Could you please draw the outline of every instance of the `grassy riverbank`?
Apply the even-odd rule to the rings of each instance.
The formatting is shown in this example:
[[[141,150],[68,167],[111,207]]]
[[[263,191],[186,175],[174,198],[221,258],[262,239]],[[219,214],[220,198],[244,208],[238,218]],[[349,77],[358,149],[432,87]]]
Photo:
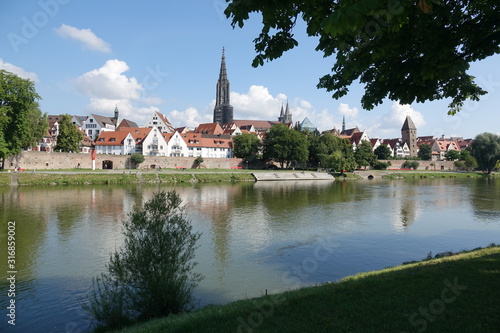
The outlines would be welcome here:
[[[420,171],[405,171],[401,172],[395,171],[389,171],[381,176],[382,178],[389,179],[393,179],[404,178],[408,179],[443,178],[465,179],[472,178],[483,178],[488,177],[493,178],[497,176],[497,174],[493,173],[489,175],[481,172],[469,172],[447,171]]]
[[[256,181],[251,172],[214,172],[210,173],[194,172],[177,172],[167,173],[131,171],[117,172],[110,173],[104,172],[80,172],[76,173],[60,171],[62,172],[41,173],[29,172],[9,173],[0,173],[0,186],[7,186],[13,184],[35,186],[62,185],[80,185],[103,184],[120,184],[143,183],[165,183],[226,182]]]
[[[497,332],[500,322],[498,311],[500,305],[500,246],[486,248],[439,259],[427,260],[348,277],[338,282],[252,299],[239,301],[220,306],[211,306],[189,313],[156,320],[119,331],[124,333],[185,332],[353,332]]]

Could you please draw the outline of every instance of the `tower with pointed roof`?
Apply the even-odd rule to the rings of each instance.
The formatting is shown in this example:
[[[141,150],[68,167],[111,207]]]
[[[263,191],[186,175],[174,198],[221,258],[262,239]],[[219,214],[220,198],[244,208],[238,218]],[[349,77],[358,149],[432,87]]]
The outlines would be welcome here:
[[[345,132],[346,128],[345,127],[346,123],[345,125],[345,114],[343,117],[342,128],[342,132]]]
[[[225,51],[223,47],[220,71],[219,77],[216,88],[216,101],[214,111],[213,122],[221,125],[233,122],[233,108],[230,104],[230,85],[227,76],[225,57]]]
[[[406,143],[410,151],[410,157],[416,157],[417,155],[417,129],[410,116],[408,114],[401,130],[402,140],[405,144]]]

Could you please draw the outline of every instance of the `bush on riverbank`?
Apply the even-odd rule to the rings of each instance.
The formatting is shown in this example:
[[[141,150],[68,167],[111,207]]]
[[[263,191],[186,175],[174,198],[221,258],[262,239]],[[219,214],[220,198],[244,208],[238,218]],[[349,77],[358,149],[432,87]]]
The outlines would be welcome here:
[[[497,287],[500,283],[500,246],[486,248],[439,259],[428,260],[348,277],[338,282],[252,299],[239,301],[220,306],[211,306],[189,313],[161,319],[126,329],[121,333],[167,332],[218,332],[291,332],[399,332],[403,331],[462,332],[494,332],[500,325],[498,310],[500,306],[500,291]]]
[[[382,175],[382,178],[386,179],[390,179],[405,178],[412,179],[435,178],[451,178],[460,179],[475,178],[494,177],[497,175],[493,174],[488,175],[481,172],[435,172],[431,171],[417,172],[413,172],[409,171],[407,172],[392,172]]]
[[[76,185],[99,184],[118,184],[137,183],[139,180],[135,174],[52,174],[30,173],[18,173],[18,185]]]

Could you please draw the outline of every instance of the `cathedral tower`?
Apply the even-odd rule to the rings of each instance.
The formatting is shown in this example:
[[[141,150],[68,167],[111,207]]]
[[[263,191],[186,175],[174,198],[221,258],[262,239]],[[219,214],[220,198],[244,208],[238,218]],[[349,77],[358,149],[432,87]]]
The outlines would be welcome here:
[[[224,47],[222,53],[222,57],[221,64],[220,73],[216,88],[216,102],[215,104],[213,121],[214,123],[225,124],[233,122],[233,108],[230,104],[230,85],[227,77]]]
[[[410,151],[410,157],[416,157],[417,155],[417,129],[410,116],[408,114],[401,130],[402,139],[407,145]]]

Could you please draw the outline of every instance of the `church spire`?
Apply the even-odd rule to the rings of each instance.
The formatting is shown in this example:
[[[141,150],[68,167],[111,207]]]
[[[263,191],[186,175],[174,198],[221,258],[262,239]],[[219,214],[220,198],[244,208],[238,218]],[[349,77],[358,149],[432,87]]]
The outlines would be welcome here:
[[[221,64],[219,77],[216,88],[216,102],[214,112],[214,123],[224,124],[233,122],[233,109],[230,103],[230,85],[227,76],[226,64],[225,57],[225,50],[223,47],[222,51]]]
[[[345,132],[345,115],[343,115],[342,130],[342,132]]]

